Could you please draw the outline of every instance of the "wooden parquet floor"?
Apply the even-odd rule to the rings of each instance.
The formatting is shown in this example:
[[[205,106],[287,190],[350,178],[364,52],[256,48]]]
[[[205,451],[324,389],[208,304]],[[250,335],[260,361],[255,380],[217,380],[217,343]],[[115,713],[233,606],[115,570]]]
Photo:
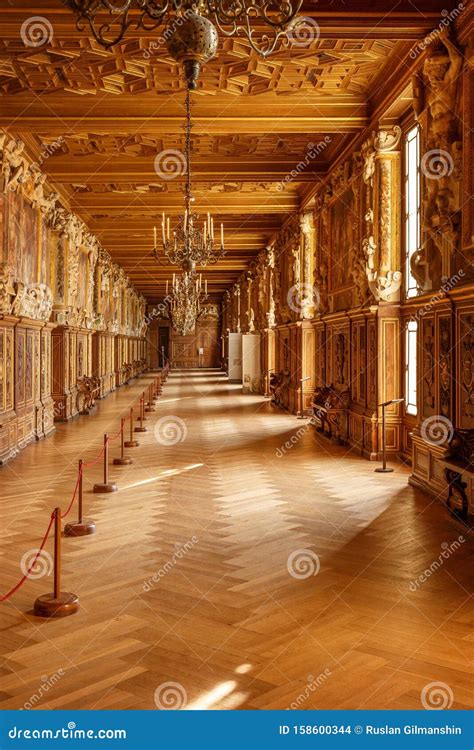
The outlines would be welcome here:
[[[374,465],[316,436],[309,424],[279,411],[260,397],[243,394],[218,371],[172,372],[156,412],[148,416],[148,432],[138,436],[140,447],[128,451],[135,461],[130,467],[110,467],[120,491],[113,495],[94,495],[89,491],[101,474],[100,465],[88,471],[84,483],[87,514],[98,523],[95,536],[63,540],[63,589],[78,593],[82,605],[76,616],[50,622],[31,615],[35,597],[52,589],[51,576],[28,581],[12,600],[1,604],[0,700],[2,708],[99,709],[154,709],[158,707],[271,709],[280,708],[421,708],[421,692],[435,682],[452,708],[472,707],[472,601],[470,591],[469,533],[448,516],[442,505],[407,486],[408,469],[398,464],[393,475],[374,474]],[[90,460],[100,448],[103,432],[117,429],[117,420],[151,379],[145,376],[100,402],[97,414],[60,426],[52,437],[27,448],[16,460],[0,470],[0,512],[2,524],[1,588],[4,592],[19,578],[21,555],[38,546],[50,510],[57,504],[65,508],[72,492],[78,456]],[[432,570],[419,586],[419,576],[431,566]]]

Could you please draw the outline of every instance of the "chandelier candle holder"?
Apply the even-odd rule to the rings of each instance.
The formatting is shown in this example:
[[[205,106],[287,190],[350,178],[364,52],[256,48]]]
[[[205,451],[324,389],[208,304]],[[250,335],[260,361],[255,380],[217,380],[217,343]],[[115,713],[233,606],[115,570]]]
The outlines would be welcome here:
[[[153,32],[166,23],[166,29],[158,35],[165,39],[168,52],[173,59],[183,64],[189,87],[195,89],[202,64],[207,62],[216,54],[218,45],[218,29],[226,37],[245,37],[253,50],[264,58],[272,54],[280,45],[288,46],[295,28],[306,19],[297,16],[302,6],[302,0],[253,0],[232,2],[222,0],[62,0],[76,14],[78,30],[82,31],[87,23],[97,42],[107,49],[121,42],[128,30]]]
[[[184,272],[194,272],[197,266],[204,266],[216,262],[224,256],[225,252],[223,223],[220,224],[220,245],[215,245],[214,218],[208,212],[205,219],[201,222],[198,215],[192,212],[191,204],[194,200],[192,189],[191,156],[191,106],[190,91],[188,87],[186,94],[185,146],[184,153],[186,165],[186,179],[184,191],[184,214],[180,216],[175,227],[171,227],[170,217],[162,213],[161,224],[162,255],[158,249],[157,227],[154,227],[154,243],[153,254],[156,260],[180,267]]]
[[[198,275],[194,273],[185,272],[179,275],[173,274],[172,289],[169,295],[167,282],[167,296],[169,301],[170,315],[173,327],[181,335],[187,335],[193,332],[197,321],[203,309],[203,304],[207,298],[207,280],[205,280],[204,287],[204,291],[202,285],[202,275]]]

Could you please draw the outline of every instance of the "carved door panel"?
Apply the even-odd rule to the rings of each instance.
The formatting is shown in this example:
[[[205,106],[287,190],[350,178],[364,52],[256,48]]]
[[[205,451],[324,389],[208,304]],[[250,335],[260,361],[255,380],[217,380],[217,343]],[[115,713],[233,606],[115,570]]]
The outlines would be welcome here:
[[[16,393],[15,404],[16,408],[23,407],[25,404],[25,383],[26,361],[26,329],[17,328],[16,335],[16,347],[15,370],[15,379]]]
[[[367,323],[367,371],[368,375],[367,380],[367,404],[369,408],[376,409],[377,399],[377,336],[376,319],[370,319]]]
[[[452,321],[450,312],[437,315],[438,347],[438,351],[437,360],[439,365],[438,386],[438,392],[439,414],[451,420],[453,419],[452,400],[453,402],[452,383],[452,352],[453,344]]]
[[[421,401],[422,419],[432,415],[436,414],[435,383],[435,329],[433,317],[426,317],[422,319],[419,355],[419,364],[421,376],[421,380],[422,396]]]
[[[458,347],[456,347],[458,392],[457,415],[457,427],[464,429],[474,429],[474,307],[458,308],[456,319]]]

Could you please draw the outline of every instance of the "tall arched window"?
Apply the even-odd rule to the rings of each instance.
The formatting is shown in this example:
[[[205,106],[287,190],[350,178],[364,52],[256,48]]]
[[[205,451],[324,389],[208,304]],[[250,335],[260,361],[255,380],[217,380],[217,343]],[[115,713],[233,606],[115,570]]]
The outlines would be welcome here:
[[[405,297],[417,296],[417,287],[415,279],[412,274],[410,264],[410,259],[414,253],[420,249],[421,238],[420,215],[420,135],[418,125],[414,125],[405,133],[404,170],[404,237],[405,259]]]

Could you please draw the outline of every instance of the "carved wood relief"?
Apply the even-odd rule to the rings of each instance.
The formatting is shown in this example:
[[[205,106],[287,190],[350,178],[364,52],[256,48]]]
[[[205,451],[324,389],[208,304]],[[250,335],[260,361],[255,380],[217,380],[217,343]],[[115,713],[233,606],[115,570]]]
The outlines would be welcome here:
[[[96,238],[89,233],[84,223],[60,204],[58,194],[47,188],[45,177],[25,156],[23,142],[0,132],[0,212],[1,222],[0,251],[0,376],[1,388],[0,411],[0,464],[14,456],[22,446],[52,431],[54,417],[66,420],[76,413],[77,376],[91,372],[91,331],[105,328],[110,332],[99,366],[104,381],[103,396],[117,384],[112,339],[120,330],[127,337],[139,338],[145,334],[144,315],[145,301],[131,286],[124,273],[100,247]],[[102,297],[96,294],[97,274],[100,253],[101,272],[112,280]],[[139,345],[123,351],[126,358],[133,350],[137,370]],[[126,359],[118,362],[119,371]]]
[[[458,422],[457,426],[462,429],[474,429],[474,308],[471,307],[466,310],[459,310],[457,321],[458,339],[460,344],[457,350],[457,378],[460,385],[459,392],[458,415]]]

